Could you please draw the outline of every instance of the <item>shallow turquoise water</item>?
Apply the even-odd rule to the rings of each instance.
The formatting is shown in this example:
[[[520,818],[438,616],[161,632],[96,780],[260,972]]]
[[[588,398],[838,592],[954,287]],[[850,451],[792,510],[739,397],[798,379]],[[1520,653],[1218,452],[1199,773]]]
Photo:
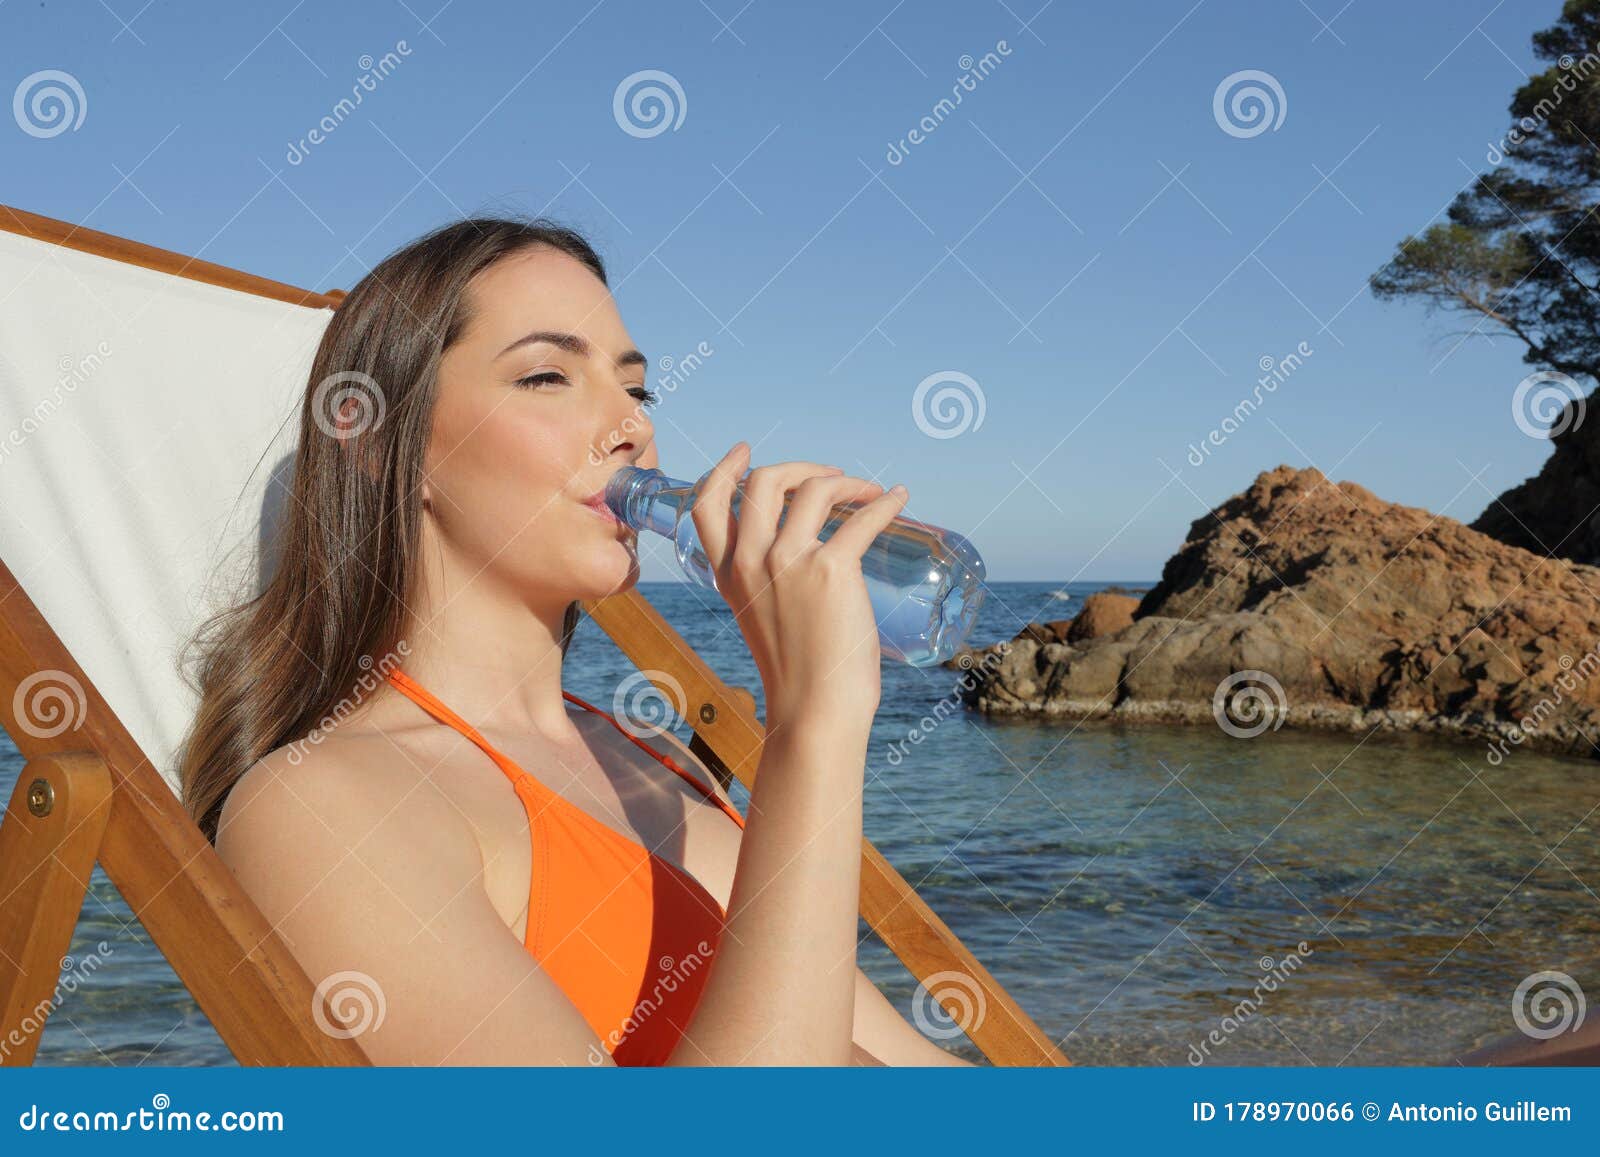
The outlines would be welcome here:
[[[1537,970],[1563,969],[1600,995],[1600,764],[1515,753],[1493,768],[1480,747],[1431,741],[1279,731],[1244,741],[1215,729],[1052,725],[984,718],[950,708],[956,673],[889,665],[868,759],[866,833],[1074,1062],[1109,1064],[1407,1064],[1444,1062],[1486,1037],[1514,1031],[1510,999],[1519,981]],[[52,1015],[40,1047],[39,1064],[230,1064],[230,1055],[99,869],[73,944],[75,960],[106,942],[103,965]],[[711,591],[647,583],[645,593],[728,681],[761,690],[731,615]],[[1010,638],[1027,621],[1070,617],[1093,584],[1016,583],[995,583],[972,642]],[[568,660],[567,689],[605,709],[631,668],[594,624],[585,622]],[[908,1017],[917,1003],[915,982],[864,927],[861,964]],[[1222,1022],[1269,972],[1285,978],[1231,1031]],[[0,737],[0,789],[9,795],[19,767],[14,749]],[[976,1060],[978,1054],[959,1036],[946,1045]],[[1214,1029],[1224,1042],[1198,1052]]]

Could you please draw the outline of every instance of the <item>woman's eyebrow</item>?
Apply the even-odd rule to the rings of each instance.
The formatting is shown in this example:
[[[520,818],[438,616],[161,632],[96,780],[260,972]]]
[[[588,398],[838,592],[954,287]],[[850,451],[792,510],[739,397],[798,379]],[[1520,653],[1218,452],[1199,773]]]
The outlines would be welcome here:
[[[558,331],[534,331],[511,343],[496,356],[496,360],[525,345],[544,342],[580,357],[589,357],[593,347],[580,335]],[[636,366],[648,366],[648,358],[637,349],[629,349],[616,358],[616,367],[621,368]]]

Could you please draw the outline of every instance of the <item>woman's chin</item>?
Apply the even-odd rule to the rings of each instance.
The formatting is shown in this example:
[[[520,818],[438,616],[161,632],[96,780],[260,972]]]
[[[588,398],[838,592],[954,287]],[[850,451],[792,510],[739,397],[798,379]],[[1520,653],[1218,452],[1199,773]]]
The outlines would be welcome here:
[[[640,568],[636,540],[631,536],[615,541],[607,551],[603,562],[597,561],[589,575],[591,582],[583,584],[593,592],[580,597],[595,599],[623,593],[637,584],[640,574]]]

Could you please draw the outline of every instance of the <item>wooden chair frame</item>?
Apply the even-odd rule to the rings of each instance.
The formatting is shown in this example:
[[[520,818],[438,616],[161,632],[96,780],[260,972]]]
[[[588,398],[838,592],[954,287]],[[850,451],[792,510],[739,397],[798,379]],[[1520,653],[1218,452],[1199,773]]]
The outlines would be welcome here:
[[[241,1065],[368,1065],[355,1040],[328,1035],[315,1024],[313,983],[184,811],[171,790],[4,564],[0,561],[0,721],[27,761],[0,826],[0,1043],[0,1064],[31,1064],[92,870],[99,862]],[[967,1031],[974,1044],[996,1065],[1065,1065],[1068,1060],[872,844],[862,840],[861,913],[919,982],[939,974],[960,976],[981,1013]],[[695,751],[720,773],[752,785],[765,736],[749,691],[725,684],[641,594],[634,589],[584,607],[637,667],[665,689],[675,683],[688,699]],[[314,292],[1,205],[0,230],[190,279],[312,308],[336,308],[344,292]],[[12,711],[21,682],[42,670],[62,671],[85,689],[86,709],[78,726],[46,739],[19,725]],[[953,1016],[964,1012],[951,997],[944,1007]]]

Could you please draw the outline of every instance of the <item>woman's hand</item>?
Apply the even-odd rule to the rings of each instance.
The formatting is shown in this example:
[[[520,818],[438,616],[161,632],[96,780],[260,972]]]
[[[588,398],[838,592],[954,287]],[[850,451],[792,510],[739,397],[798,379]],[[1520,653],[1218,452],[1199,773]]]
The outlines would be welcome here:
[[[840,469],[808,462],[788,462],[754,469],[745,480],[738,518],[731,513],[731,501],[749,459],[749,446],[741,441],[712,469],[692,509],[692,517],[721,593],[735,615],[761,676],[766,700],[768,733],[801,716],[827,719],[832,727],[855,718],[867,730],[880,700],[880,651],[876,623],[859,561],[867,548],[905,505],[907,491],[844,475]],[[834,505],[862,501],[825,544],[817,538]],[[787,493],[795,495],[780,528],[777,523]]]

